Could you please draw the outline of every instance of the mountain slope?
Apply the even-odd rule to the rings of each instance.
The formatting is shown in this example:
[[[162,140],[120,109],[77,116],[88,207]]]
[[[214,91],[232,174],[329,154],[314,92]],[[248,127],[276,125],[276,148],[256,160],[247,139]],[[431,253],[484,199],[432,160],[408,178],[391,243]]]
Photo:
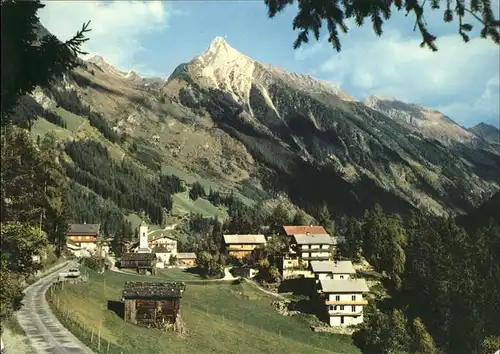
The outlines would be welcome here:
[[[99,113],[120,139],[111,144],[121,151],[119,158],[130,157],[141,163],[153,173],[170,170],[201,176],[251,199],[267,198],[284,193],[295,203],[312,211],[325,201],[336,215],[347,214],[358,215],[377,202],[390,211],[404,212],[416,207],[424,206],[438,213],[460,213],[479,204],[499,189],[500,157],[490,145],[459,127],[453,141],[443,141],[406,123],[356,100],[337,87],[309,76],[289,73],[270,65],[260,63],[231,48],[223,39],[217,38],[202,55],[177,67],[168,80],[147,88],[142,80],[133,79],[98,58],[75,70],[62,86],[61,90],[75,90],[79,98],[94,111]],[[451,121],[433,114],[429,119],[443,124],[454,125]],[[72,139],[93,138],[84,131],[73,132]],[[433,124],[428,124],[427,132],[431,132]]]
[[[370,205],[367,186],[371,184],[373,191],[388,192],[413,205],[424,205],[438,211],[462,211],[482,200],[498,188],[499,156],[493,153],[489,146],[476,148],[462,143],[475,137],[457,125],[456,146],[451,149],[435,139],[354,100],[340,89],[303,75],[291,74],[271,66],[259,63],[237,52],[218,37],[203,54],[175,70],[162,90],[183,105],[203,112],[216,125],[244,144],[258,160],[274,173],[270,179],[275,189],[284,185],[290,194],[301,188],[300,196],[319,199],[324,198],[334,204],[355,205],[357,200],[362,200],[361,205]],[[330,180],[331,196],[325,190],[329,184],[326,180]],[[441,116],[440,121],[455,124]],[[308,182],[315,184],[309,188],[303,185]],[[326,177],[324,183],[319,181],[321,176]]]
[[[468,230],[475,230],[481,227],[487,226],[491,219],[492,220],[500,225],[500,216],[499,212],[500,208],[500,192],[497,192],[489,199],[478,207],[474,209],[467,214],[459,217],[458,221],[462,226]]]
[[[392,118],[402,123],[408,128],[421,133],[427,137],[435,139],[446,145],[458,142],[467,143],[471,142],[474,138],[473,134],[454,122],[448,117],[438,111],[417,105],[405,103],[394,98],[377,95],[370,95],[362,102],[367,106],[383,113]]]
[[[478,136],[491,143],[496,144],[500,144],[500,130],[497,128],[491,125],[482,122],[468,129],[468,130],[477,136]]]

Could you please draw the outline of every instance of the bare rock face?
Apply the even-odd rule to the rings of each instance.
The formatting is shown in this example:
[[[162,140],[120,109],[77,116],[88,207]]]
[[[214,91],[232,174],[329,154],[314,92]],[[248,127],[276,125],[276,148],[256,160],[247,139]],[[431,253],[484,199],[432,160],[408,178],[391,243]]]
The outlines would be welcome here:
[[[377,95],[371,95],[362,102],[367,106],[374,109],[406,125],[408,128],[421,133],[426,137],[435,139],[446,145],[449,145],[457,142],[464,143],[471,143],[476,137],[470,132],[440,112],[435,110],[413,104],[405,103],[394,98]]]

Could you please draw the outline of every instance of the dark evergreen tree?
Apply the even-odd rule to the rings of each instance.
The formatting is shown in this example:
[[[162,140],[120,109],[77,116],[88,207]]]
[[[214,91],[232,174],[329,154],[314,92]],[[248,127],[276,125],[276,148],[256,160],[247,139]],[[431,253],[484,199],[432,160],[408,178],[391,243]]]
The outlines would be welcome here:
[[[367,19],[371,21],[375,34],[380,37],[383,33],[382,27],[385,21],[389,20],[393,11],[404,11],[407,15],[411,13],[415,16],[415,27],[421,34],[422,40],[421,47],[426,46],[434,51],[438,50],[435,43],[436,37],[429,32],[424,16],[424,11],[442,11],[446,24],[455,20],[458,26],[458,32],[466,43],[470,40],[468,34],[472,29],[472,25],[464,22],[466,15],[472,15],[482,27],[480,34],[481,38],[489,38],[495,43],[500,45],[500,36],[499,32],[500,22],[495,16],[491,1],[465,0],[446,1],[444,7],[439,0],[424,1],[408,0],[390,0],[377,2],[369,1],[346,1],[336,2],[309,0],[299,0],[298,5],[298,13],[293,22],[293,30],[299,30],[299,34],[294,44],[294,50],[304,43],[308,43],[310,31],[314,36],[315,40],[319,40],[321,27],[326,23],[329,35],[328,40],[337,51],[341,51],[341,45],[339,37],[340,32],[347,33],[349,29],[346,24],[346,19],[354,19],[357,26],[363,26]],[[265,0],[271,18],[294,3],[294,0]]]

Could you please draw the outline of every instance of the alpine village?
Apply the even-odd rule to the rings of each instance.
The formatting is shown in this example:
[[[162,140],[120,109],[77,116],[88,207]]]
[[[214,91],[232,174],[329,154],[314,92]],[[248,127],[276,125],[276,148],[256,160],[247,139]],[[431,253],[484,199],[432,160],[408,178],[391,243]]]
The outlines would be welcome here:
[[[466,129],[436,110],[375,95],[359,102],[345,92],[307,75],[293,74],[241,54],[222,37],[214,38],[203,53],[178,66],[167,79],[147,78],[111,66],[102,56],[84,57],[81,47],[93,37],[87,22],[75,36],[63,43],[39,22],[38,11],[52,2],[2,0],[1,217],[1,353],[104,353],[108,354],[219,353],[317,353],[500,354],[500,131],[490,124]]]

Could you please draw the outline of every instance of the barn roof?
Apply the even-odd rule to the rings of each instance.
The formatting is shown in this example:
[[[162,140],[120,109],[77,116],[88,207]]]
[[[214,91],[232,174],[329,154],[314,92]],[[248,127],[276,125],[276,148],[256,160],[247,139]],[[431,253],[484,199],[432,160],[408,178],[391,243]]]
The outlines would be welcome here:
[[[70,224],[68,234],[88,234],[86,233],[94,234],[98,234],[100,229],[100,224]]]
[[[311,225],[309,226],[283,226],[284,232],[285,230],[286,235],[291,236],[299,234],[328,234],[324,227],[320,226]]]
[[[126,299],[163,299],[180,298],[186,286],[184,282],[167,282],[163,283],[157,282],[138,282],[128,281],[124,283],[123,298]]]
[[[155,253],[126,253],[121,257],[120,261],[149,261],[153,260],[157,258]]]

